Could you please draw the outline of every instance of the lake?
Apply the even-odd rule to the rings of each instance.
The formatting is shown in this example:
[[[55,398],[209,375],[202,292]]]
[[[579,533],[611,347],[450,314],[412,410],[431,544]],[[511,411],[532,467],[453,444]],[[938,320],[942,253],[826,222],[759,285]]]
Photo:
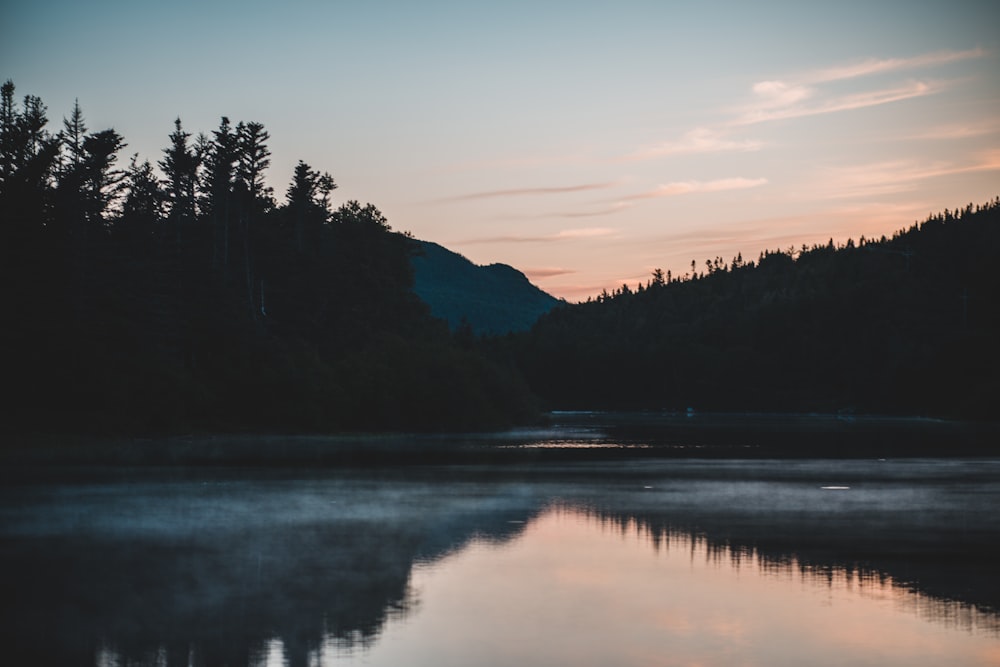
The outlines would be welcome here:
[[[998,665],[1000,656],[1000,457],[692,458],[647,455],[655,437],[608,438],[608,429],[577,426],[468,439],[469,444],[515,455],[499,461],[454,464],[291,467],[93,466],[68,472],[6,476],[0,497],[0,579],[4,601],[0,653],[5,664],[318,666],[322,665]],[[538,450],[563,454],[531,459]]]

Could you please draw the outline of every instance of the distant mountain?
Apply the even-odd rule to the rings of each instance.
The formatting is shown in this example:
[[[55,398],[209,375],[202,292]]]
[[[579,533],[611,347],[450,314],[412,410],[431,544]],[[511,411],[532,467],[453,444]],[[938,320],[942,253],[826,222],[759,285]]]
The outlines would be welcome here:
[[[502,334],[529,330],[536,320],[561,302],[531,283],[523,273],[505,264],[477,265],[460,255],[432,242],[419,241],[420,252],[413,260],[416,294],[430,306],[433,315],[447,321],[454,331],[465,319],[476,334]]]

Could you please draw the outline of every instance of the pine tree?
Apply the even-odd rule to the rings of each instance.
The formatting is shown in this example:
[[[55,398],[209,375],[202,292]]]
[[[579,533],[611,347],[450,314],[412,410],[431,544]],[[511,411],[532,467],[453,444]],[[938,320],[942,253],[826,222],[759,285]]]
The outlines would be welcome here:
[[[238,135],[234,131],[227,117],[222,117],[219,128],[213,132],[213,137],[205,157],[205,186],[206,196],[204,205],[213,231],[213,249],[212,260],[214,265],[221,264],[224,275],[228,275],[230,248],[231,224],[233,209],[233,194],[238,156]]]
[[[329,173],[321,174],[300,160],[296,166],[292,181],[286,194],[286,210],[291,219],[296,248],[301,253],[304,249],[304,239],[310,235],[313,229],[327,222],[331,214],[329,199],[329,194],[337,187]]]
[[[84,141],[87,131],[79,101],[75,99],[73,110],[69,119],[63,118],[62,142],[69,154],[69,168],[80,168],[84,159]]]
[[[194,221],[196,213],[196,190],[199,162],[198,154],[187,144],[191,134],[184,131],[179,117],[175,121],[175,130],[169,135],[170,146],[164,150],[164,156],[158,164],[165,177],[163,185],[165,193],[168,219],[176,231],[179,249],[184,231]]]
[[[122,183],[126,173],[114,167],[118,152],[126,145],[122,136],[112,129],[107,129],[87,136],[83,141],[82,149],[84,174],[83,193],[88,221],[94,225],[102,225],[105,221],[107,212],[119,198],[123,189]]]
[[[15,85],[9,79],[0,89],[0,212],[9,229],[16,226],[20,233],[30,233],[31,228],[36,230],[51,221],[52,198],[60,145],[60,137],[51,135],[46,129],[47,121],[46,108],[38,97],[29,95],[23,98],[21,109],[17,109],[14,100]]]
[[[149,229],[161,219],[164,196],[151,164],[148,160],[138,163],[138,153],[131,157],[129,166],[124,175],[125,195],[122,207],[122,219],[127,221],[129,225],[137,225],[143,228]]]
[[[239,233],[242,238],[244,275],[248,307],[252,319],[257,320],[260,309],[256,295],[258,291],[257,279],[254,274],[254,259],[252,249],[252,236],[257,221],[273,207],[272,190],[265,185],[264,172],[270,164],[270,151],[267,146],[268,134],[260,122],[241,123],[237,127],[237,159],[235,192],[239,213]],[[262,285],[258,292],[263,293]]]

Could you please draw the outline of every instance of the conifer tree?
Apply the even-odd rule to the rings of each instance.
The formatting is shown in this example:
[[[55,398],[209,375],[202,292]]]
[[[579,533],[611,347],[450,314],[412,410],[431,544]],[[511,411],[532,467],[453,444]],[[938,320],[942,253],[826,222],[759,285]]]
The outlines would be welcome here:
[[[331,213],[328,195],[337,187],[329,173],[321,174],[300,160],[297,165],[290,185],[286,194],[286,209],[290,216],[296,247],[300,254],[304,249],[304,241],[312,229],[327,222]]]
[[[129,225],[137,225],[141,228],[149,229],[160,220],[162,214],[163,194],[151,164],[148,160],[138,163],[138,153],[131,157],[129,166],[124,175],[125,195],[122,207],[122,218]]]
[[[196,153],[187,143],[191,135],[183,130],[181,121],[178,117],[175,121],[175,130],[169,135],[170,146],[164,150],[164,156],[158,164],[165,177],[164,184],[168,219],[176,229],[178,244],[180,244],[184,228],[194,220],[196,212],[196,203],[195,199],[199,159]]]
[[[82,147],[84,179],[83,186],[83,196],[88,222],[94,225],[102,225],[105,221],[108,210],[119,198],[123,190],[122,183],[126,173],[114,167],[118,152],[126,145],[122,136],[111,129],[85,136]]]
[[[73,110],[69,119],[64,117],[63,121],[62,142],[68,153],[69,168],[79,168],[84,160],[84,141],[87,131],[79,101],[75,99]]]
[[[19,228],[19,233],[30,233],[29,228],[37,229],[51,221],[51,201],[60,144],[59,137],[51,135],[47,130],[46,107],[37,96],[26,95],[19,110],[14,103],[15,86],[9,79],[0,89],[0,208],[8,225]]]
[[[266,212],[273,208],[272,191],[264,182],[264,172],[270,164],[270,151],[267,145],[269,135],[260,122],[240,123],[237,127],[237,160],[235,190],[239,211],[239,233],[242,238],[244,275],[248,307],[252,319],[257,320],[261,309],[257,295],[263,293],[263,286],[258,290],[258,279],[254,273],[254,259],[252,251],[252,237],[256,223]]]
[[[230,251],[231,224],[233,209],[233,190],[235,182],[238,156],[238,136],[231,125],[228,117],[222,117],[219,127],[214,133],[205,156],[206,167],[205,172],[205,207],[213,232],[213,250],[212,257],[213,265],[221,265],[224,276],[228,274]]]

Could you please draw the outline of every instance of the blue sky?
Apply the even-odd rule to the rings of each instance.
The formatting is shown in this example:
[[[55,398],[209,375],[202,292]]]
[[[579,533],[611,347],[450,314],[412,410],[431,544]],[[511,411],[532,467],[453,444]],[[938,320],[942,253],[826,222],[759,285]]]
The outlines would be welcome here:
[[[947,207],[992,200],[1000,191],[1000,10],[991,2],[746,3],[742,2],[229,2],[17,1],[0,4],[0,79],[13,78],[20,94],[38,94],[47,103],[54,130],[78,97],[91,130],[115,127],[141,157],[156,162],[178,115],[189,132],[214,130],[221,116],[263,122],[272,135],[271,183],[281,197],[298,159],[332,173],[340,186],[335,197],[372,202],[386,213],[393,227],[442,244],[479,263],[502,262],[516,266],[546,290],[572,301],[646,279],[656,266],[679,274],[713,256],[755,258],[762,249],[886,234]]]

